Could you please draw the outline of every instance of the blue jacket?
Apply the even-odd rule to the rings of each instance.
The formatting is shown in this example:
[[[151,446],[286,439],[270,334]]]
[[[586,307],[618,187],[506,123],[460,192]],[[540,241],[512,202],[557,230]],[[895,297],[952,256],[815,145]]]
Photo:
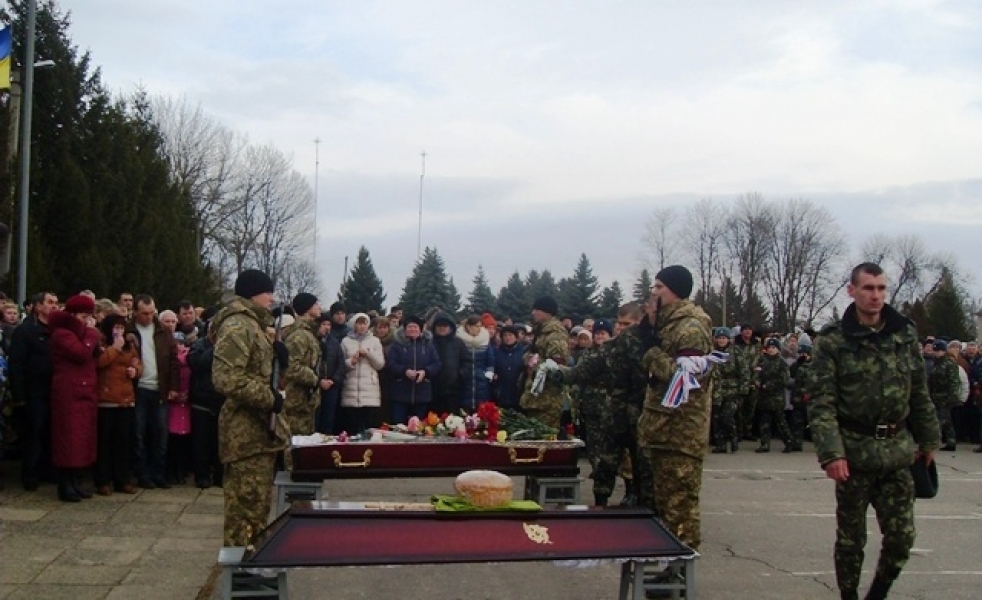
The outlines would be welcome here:
[[[491,387],[491,380],[486,376],[487,372],[493,370],[495,362],[495,349],[490,343],[489,333],[482,327],[480,333],[476,336],[472,336],[466,332],[466,328],[462,327],[457,330],[457,336],[464,341],[465,353],[468,358],[467,365],[467,370],[464,376],[460,407],[471,412],[475,411],[479,403],[492,400]]]
[[[521,393],[519,387],[519,382],[524,370],[523,356],[527,348],[524,344],[517,343],[510,347],[502,344],[495,351],[494,369],[496,376],[494,387],[494,397],[500,407],[518,408]]]
[[[430,340],[421,337],[414,340],[405,339],[405,341],[393,343],[386,357],[386,367],[394,377],[391,387],[391,402],[414,404],[430,403],[432,396],[432,378],[441,371],[441,364],[434,345]],[[406,377],[406,370],[424,370],[426,375],[422,382],[417,382]]]

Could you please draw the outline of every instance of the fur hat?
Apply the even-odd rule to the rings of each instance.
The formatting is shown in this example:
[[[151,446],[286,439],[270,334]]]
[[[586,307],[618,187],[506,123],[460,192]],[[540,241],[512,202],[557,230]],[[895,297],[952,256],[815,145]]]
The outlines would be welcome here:
[[[681,299],[686,299],[690,296],[693,286],[693,280],[691,272],[681,265],[674,265],[663,268],[654,278],[659,281]]]
[[[556,300],[550,296],[543,296],[534,300],[533,310],[540,310],[554,316],[560,311]]]
[[[257,269],[248,269],[241,272],[237,278],[234,287],[234,293],[238,296],[249,299],[264,293],[274,293],[274,287],[273,282],[267,274]]]
[[[318,300],[316,296],[312,294],[304,292],[302,292],[293,297],[292,305],[297,315],[304,315],[308,311],[316,304]]]
[[[87,296],[79,295],[75,295],[68,299],[65,304],[65,312],[73,314],[85,313],[90,314],[94,313],[95,307],[95,303],[93,299]]]

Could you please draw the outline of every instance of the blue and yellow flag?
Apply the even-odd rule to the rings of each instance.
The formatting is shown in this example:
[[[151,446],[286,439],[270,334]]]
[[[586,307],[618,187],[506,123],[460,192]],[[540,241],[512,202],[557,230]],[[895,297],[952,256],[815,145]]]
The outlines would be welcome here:
[[[11,30],[9,26],[0,30],[0,89],[10,89],[10,73],[11,51]]]

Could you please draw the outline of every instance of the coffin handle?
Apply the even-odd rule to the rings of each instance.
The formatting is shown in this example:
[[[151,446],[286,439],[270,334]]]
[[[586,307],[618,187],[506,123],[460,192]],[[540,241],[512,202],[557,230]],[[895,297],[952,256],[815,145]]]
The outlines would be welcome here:
[[[367,449],[363,454],[363,460],[360,462],[347,462],[349,463],[342,462],[342,458],[340,452],[336,450],[332,452],[333,461],[336,468],[359,467],[365,468],[370,465],[371,459],[373,453],[371,449]]]
[[[518,458],[516,448],[508,448],[509,458],[512,464],[533,464],[531,463],[539,464],[543,461],[546,451],[545,447],[539,447],[537,450],[537,456],[533,458],[526,458],[522,459]]]

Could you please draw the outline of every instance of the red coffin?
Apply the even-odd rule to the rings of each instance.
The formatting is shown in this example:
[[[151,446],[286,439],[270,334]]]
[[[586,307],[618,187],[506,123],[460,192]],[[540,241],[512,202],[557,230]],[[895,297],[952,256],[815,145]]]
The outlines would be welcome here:
[[[566,441],[513,444],[466,440],[440,441],[421,440],[410,442],[355,442],[295,447],[291,449],[293,462],[292,477],[293,481],[319,481],[327,479],[412,477],[440,477],[455,476],[469,469],[490,469],[514,476],[555,477],[576,477],[580,473],[577,462],[579,443]]]

